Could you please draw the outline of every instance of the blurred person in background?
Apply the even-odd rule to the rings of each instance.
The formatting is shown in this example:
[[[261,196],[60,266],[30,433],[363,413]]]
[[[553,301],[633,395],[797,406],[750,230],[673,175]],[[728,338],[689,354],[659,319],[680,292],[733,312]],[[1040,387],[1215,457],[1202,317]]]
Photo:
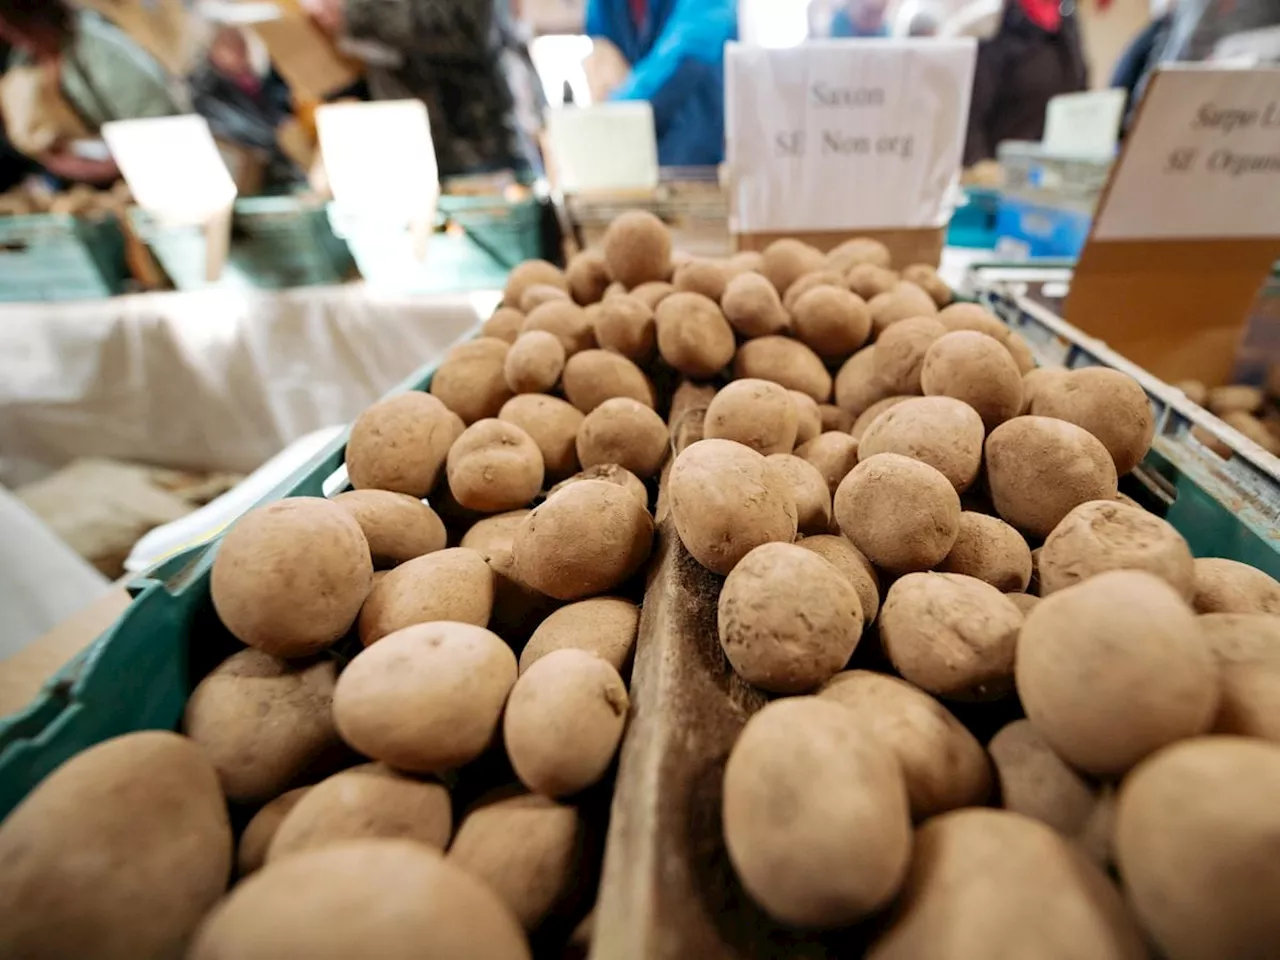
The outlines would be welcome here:
[[[594,41],[607,40],[620,53],[623,78],[607,92],[610,100],[647,100],[653,108],[660,166],[706,166],[721,163],[724,153],[724,106],[723,73],[724,44],[737,36],[736,0],[588,0],[585,31]]]
[[[1173,21],[1172,0],[1150,0],[1151,21],[1128,45],[1121,54],[1113,70],[1110,87],[1125,90],[1126,96],[1125,119],[1123,126],[1128,127],[1138,100],[1138,94],[1166,42]]]
[[[1079,29],[1071,0],[1006,0],[997,34],[979,43],[964,158],[965,167],[995,158],[998,145],[1005,140],[1038,141],[1043,137],[1048,101],[1057,95],[1088,90],[1088,72],[1082,49]]]
[[[837,10],[832,18],[829,35],[833,38],[881,38],[890,36],[890,29],[887,17],[888,0],[849,0]]]

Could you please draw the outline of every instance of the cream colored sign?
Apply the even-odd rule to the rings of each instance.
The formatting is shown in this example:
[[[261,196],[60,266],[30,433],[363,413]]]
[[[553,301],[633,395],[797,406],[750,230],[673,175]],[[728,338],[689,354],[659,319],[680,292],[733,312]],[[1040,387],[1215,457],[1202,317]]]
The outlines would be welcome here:
[[[202,116],[183,116],[110,122],[102,126],[102,134],[138,205],[172,223],[201,223],[233,204],[237,194],[236,186],[214,141],[207,122]]]
[[[438,170],[426,107],[419,99],[368,103],[345,103],[322,106],[316,111],[320,146],[335,201],[348,210],[363,213],[402,215],[405,222],[433,217],[439,193]]]

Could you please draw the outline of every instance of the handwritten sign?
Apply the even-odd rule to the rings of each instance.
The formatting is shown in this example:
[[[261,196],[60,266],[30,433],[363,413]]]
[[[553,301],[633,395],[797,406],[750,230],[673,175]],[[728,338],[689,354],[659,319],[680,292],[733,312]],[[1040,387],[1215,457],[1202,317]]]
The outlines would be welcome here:
[[[1094,227],[1095,240],[1247,238],[1280,237],[1280,69],[1233,69],[1181,66],[1160,71],[1152,82]]]
[[[198,115],[119,121],[104,124],[101,133],[138,205],[171,223],[200,224],[230,207],[237,196],[236,186],[211,134],[207,121]]]
[[[946,195],[959,169],[966,130],[976,51],[975,41],[966,39],[820,41],[785,50],[730,44],[726,60],[726,115],[727,153],[734,193],[732,230],[743,233],[779,231],[836,231],[852,228],[932,228],[946,223]]]

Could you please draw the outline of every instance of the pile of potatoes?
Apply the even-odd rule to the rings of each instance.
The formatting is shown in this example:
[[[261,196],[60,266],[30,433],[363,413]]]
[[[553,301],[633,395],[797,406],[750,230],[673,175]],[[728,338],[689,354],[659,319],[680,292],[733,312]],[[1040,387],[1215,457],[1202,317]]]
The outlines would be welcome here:
[[[1113,370],[1037,370],[1027,343],[981,307],[958,302],[929,266],[894,268],[883,244],[859,237],[825,254],[795,239],[720,261],[682,256],[654,216],[628,212],[564,270],[540,260],[518,266],[480,336],[448,353],[428,388],[377,402],[354,422],[346,452],[347,493],[273,503],[247,514],[222,540],[211,573],[212,606],[235,649],[203,630],[191,661],[212,665],[189,697],[180,734],[147,732],[112,739],[63,764],[0,827],[1,956],[280,958],[557,956],[590,927],[602,818],[631,706],[629,683],[647,567],[660,526],[709,574],[724,668],[772,699],[745,724],[723,770],[723,843],[744,890],[777,923],[810,930],[864,925],[871,958],[1143,957],[1152,942],[1169,959],[1280,956],[1280,877],[1271,855],[1280,833],[1280,584],[1232,560],[1194,559],[1177,531],[1118,492],[1153,440],[1152,412],[1139,385]]]
[[[1176,385],[1187,397],[1216,415],[1224,422],[1271,454],[1280,456],[1280,378],[1280,366],[1276,366],[1264,389],[1254,386],[1241,384],[1224,386],[1208,389],[1202,382],[1191,380],[1181,382]],[[1232,449],[1207,431],[1195,426],[1193,433],[1203,443],[1225,458],[1232,456]]]

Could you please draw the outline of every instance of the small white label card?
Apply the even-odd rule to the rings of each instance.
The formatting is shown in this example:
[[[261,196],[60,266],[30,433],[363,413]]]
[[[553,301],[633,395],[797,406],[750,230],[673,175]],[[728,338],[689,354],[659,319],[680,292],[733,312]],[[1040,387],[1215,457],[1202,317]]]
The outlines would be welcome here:
[[[560,188],[567,193],[615,190],[642,190],[656,187],[659,177],[656,137],[652,109],[649,103],[642,101],[624,101],[591,106],[568,106],[552,109],[548,116],[548,139],[556,162]]]
[[[182,116],[109,122],[102,127],[102,135],[138,205],[169,223],[200,224],[230,207],[237,197],[237,188],[203,117]]]
[[[341,103],[319,107],[316,113],[320,146],[334,200],[345,209],[378,215],[400,217],[408,223],[433,219],[439,193],[438,169],[426,107],[419,99],[362,103]]]
[[[1280,236],[1280,68],[1240,69],[1190,65],[1161,69],[1152,79],[1094,227],[1094,240],[1261,238]]]
[[[959,171],[966,132],[976,52],[974,39],[817,40],[788,50],[729,44],[726,61],[726,148],[733,189],[733,232],[837,231],[860,228],[935,228],[946,223],[948,190]]]
[[[1125,91],[1115,89],[1060,95],[1052,98],[1048,104],[1043,144],[1045,150],[1059,155],[1096,156],[1113,156],[1116,147],[1120,124],[1127,100]]]

